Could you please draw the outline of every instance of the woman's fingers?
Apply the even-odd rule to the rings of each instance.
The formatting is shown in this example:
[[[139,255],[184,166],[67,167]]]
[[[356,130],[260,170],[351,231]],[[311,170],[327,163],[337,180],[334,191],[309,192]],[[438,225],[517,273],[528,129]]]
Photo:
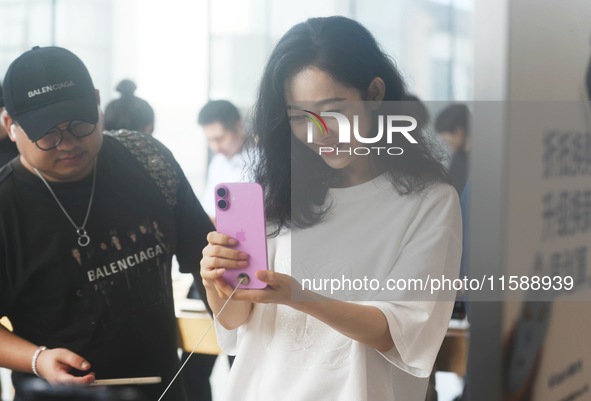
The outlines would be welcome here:
[[[239,243],[238,242],[237,240],[225,234],[214,231],[209,233],[208,232],[207,239],[208,243],[216,245],[235,246]]]
[[[209,244],[204,248],[203,252],[203,256],[218,258],[233,260],[239,261],[240,260],[244,261],[248,259],[248,254],[244,252],[225,246],[221,245],[217,245]]]
[[[209,244],[204,248],[201,263],[201,278],[208,281],[219,279],[227,269],[244,268],[248,266],[248,254],[230,247],[239,244],[236,240],[224,234],[216,232],[210,232],[207,237]]]
[[[201,267],[202,273],[206,270],[233,268],[243,268],[248,266],[248,254],[244,252],[231,248],[239,243],[236,240],[224,234],[217,232],[210,232],[207,237],[209,243],[203,250],[203,257],[201,263]],[[208,274],[208,279],[212,279],[212,276]]]
[[[227,299],[234,289],[226,283],[222,276],[229,269],[244,268],[249,265],[248,259],[249,255],[232,247],[239,245],[237,240],[219,232],[210,232],[207,237],[208,244],[203,250],[203,256],[201,260],[201,265],[200,274],[206,288],[214,288],[219,298],[223,299]]]

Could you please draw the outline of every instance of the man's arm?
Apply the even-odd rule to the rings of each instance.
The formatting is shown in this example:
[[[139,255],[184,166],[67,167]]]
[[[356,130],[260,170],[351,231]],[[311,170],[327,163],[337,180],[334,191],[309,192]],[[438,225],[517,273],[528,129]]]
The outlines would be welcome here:
[[[76,369],[87,372],[90,368],[90,363],[80,356],[66,349],[60,348],[55,349],[47,349],[40,352],[36,360],[35,366],[39,375],[51,383],[89,384],[93,382],[95,378],[94,373],[89,373],[81,377],[77,377],[67,373],[72,369]],[[39,346],[33,344],[12,333],[0,324],[0,365],[9,369],[33,374],[33,360],[34,356],[39,349]]]
[[[188,181],[177,163],[175,162],[180,177],[180,181],[177,196],[177,203],[174,213],[177,230],[177,247],[176,256],[179,263],[180,271],[184,273],[192,273],[194,280],[194,284],[209,313],[212,313],[206,294],[199,271],[203,248],[207,245],[207,234],[215,229],[213,224],[209,217],[196,197]]]

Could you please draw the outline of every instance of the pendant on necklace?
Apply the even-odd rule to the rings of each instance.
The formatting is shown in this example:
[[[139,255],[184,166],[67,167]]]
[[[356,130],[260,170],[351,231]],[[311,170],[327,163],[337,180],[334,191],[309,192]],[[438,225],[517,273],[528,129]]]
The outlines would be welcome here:
[[[83,228],[77,228],[76,232],[78,236],[78,244],[82,247],[86,247],[90,242],[90,238],[87,233],[87,231]]]
[[[86,247],[90,242],[90,238],[85,228],[88,220],[93,201],[96,184],[96,175],[97,167],[95,158],[93,173],[93,179],[91,192],[89,201],[85,217],[81,227],[78,227],[73,220],[66,210],[53,190],[47,181],[39,171],[36,167],[34,170],[39,177],[45,185],[62,211],[66,217],[70,222],[75,229],[78,236],[78,244],[82,247]]]

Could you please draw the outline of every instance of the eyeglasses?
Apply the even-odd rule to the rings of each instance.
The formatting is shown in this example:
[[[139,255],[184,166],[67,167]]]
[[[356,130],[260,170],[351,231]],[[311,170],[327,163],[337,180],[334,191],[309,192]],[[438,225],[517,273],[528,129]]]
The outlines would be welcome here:
[[[51,129],[44,135],[41,138],[34,142],[39,149],[46,151],[56,148],[61,142],[63,138],[63,132],[68,131],[73,136],[79,139],[89,135],[93,133],[96,126],[97,125],[77,120],[71,120],[65,128],[61,128],[57,126]]]

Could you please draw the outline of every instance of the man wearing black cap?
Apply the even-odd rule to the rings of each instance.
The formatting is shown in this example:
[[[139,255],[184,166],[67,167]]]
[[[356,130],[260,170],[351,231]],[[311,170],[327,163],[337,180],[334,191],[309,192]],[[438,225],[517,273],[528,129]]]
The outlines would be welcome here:
[[[7,130],[2,121],[1,117],[4,112],[4,102],[2,94],[2,87],[0,84],[0,168],[18,155],[18,150],[13,142],[9,139]]]
[[[177,338],[170,271],[172,255],[176,255],[181,271],[198,274],[201,250],[206,245],[206,234],[214,228],[192,191],[180,168],[168,150],[151,137],[125,132],[102,136],[103,118],[98,103],[98,95],[86,68],[78,57],[63,48],[33,48],[11,63],[4,80],[4,99],[7,113],[3,120],[21,154],[0,171],[0,316],[7,316],[13,324],[13,334],[0,326],[0,365],[12,369],[15,388],[26,377],[34,373],[50,382],[87,384],[99,379],[150,377],[162,383],[140,386],[149,400],[157,400],[178,369]],[[140,227],[158,227],[158,234],[147,230],[141,245],[126,242],[128,232],[139,232]],[[170,388],[164,400],[183,400],[181,383]],[[200,278],[197,283],[205,298]]]

